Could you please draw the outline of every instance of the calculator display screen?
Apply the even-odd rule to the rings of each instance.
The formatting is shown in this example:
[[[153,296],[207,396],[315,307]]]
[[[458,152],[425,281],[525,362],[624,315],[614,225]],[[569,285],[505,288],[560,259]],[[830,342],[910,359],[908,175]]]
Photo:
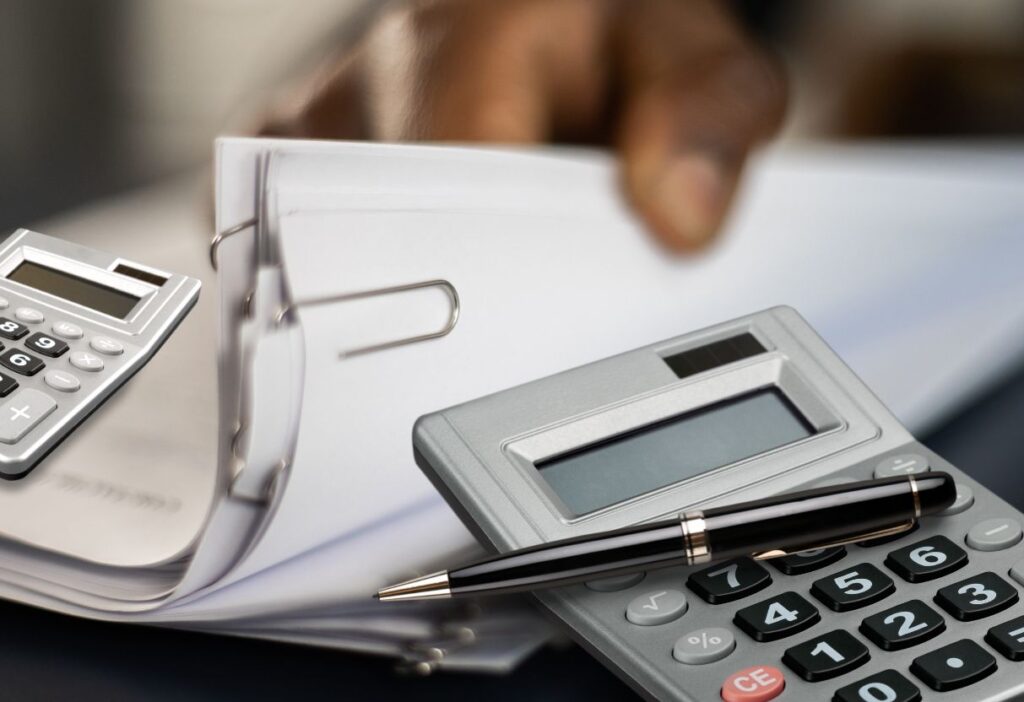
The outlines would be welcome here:
[[[538,472],[564,503],[576,514],[585,514],[771,450],[811,436],[815,430],[778,388],[768,388],[707,406],[579,450],[537,463]]]
[[[75,276],[66,272],[26,260],[16,267],[7,277],[11,280],[117,318],[124,319],[141,299],[123,291]]]

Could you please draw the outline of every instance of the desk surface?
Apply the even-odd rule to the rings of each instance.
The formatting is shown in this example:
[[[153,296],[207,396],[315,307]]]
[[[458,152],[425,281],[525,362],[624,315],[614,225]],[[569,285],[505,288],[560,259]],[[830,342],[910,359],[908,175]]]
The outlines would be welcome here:
[[[487,698],[489,702],[530,699],[599,701],[632,698],[632,692],[579,648],[551,649],[539,653],[509,677],[442,674],[427,678],[396,676],[389,661],[310,648],[159,629],[85,621],[0,602],[0,677],[4,700],[75,699],[80,702],[144,699],[154,701],[187,699],[191,701],[235,699],[413,699],[421,701]],[[923,439],[933,449],[1020,508],[1024,506],[1024,481],[1017,476],[1024,459],[1024,445],[1017,436],[1024,416],[1024,372],[1023,368]]]

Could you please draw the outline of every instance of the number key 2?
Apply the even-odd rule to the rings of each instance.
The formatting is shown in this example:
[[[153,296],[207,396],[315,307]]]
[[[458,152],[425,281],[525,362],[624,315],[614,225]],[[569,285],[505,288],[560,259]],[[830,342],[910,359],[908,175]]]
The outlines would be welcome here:
[[[841,629],[837,629],[785,650],[783,662],[805,680],[815,682],[832,678],[843,674],[867,662],[870,657],[867,647],[846,631]]]
[[[869,605],[882,599],[895,591],[895,586],[891,578],[869,563],[862,563],[830,576],[818,580],[813,583],[811,593],[828,607],[837,612],[847,611]]]
[[[939,589],[934,600],[952,616],[961,621],[970,621],[982,618],[1004,610],[1019,600],[1018,592],[1014,587],[992,572],[985,572]]]
[[[860,626],[860,632],[881,648],[888,651],[900,650],[919,644],[940,634],[946,628],[943,618],[935,611],[919,600],[914,599],[866,618]]]
[[[24,325],[6,318],[0,317],[0,337],[13,340],[19,339],[28,333],[28,328]]]
[[[716,564],[690,575],[686,585],[706,601],[712,604],[720,604],[743,598],[768,586],[771,582],[771,578],[767,570],[748,557]]]
[[[939,535],[928,538],[892,552],[886,557],[885,564],[903,579],[914,583],[928,581],[948,574],[966,565],[968,561],[966,552],[944,536]]]
[[[795,592],[785,592],[761,602],[738,610],[734,619],[736,625],[757,641],[762,642],[772,641],[786,637],[804,630],[816,623],[821,618],[818,610],[809,602]]]
[[[27,353],[14,348],[9,349],[0,356],[0,364],[17,373],[30,376],[39,372],[45,365],[40,359]]]
[[[51,336],[37,332],[28,338],[24,343],[28,349],[49,357],[58,357],[68,350],[68,345],[64,342]]]

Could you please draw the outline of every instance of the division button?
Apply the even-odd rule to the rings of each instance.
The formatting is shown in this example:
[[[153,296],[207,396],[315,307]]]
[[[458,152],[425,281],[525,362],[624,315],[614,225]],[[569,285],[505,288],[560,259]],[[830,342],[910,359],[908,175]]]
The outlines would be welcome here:
[[[818,610],[809,602],[795,592],[785,592],[737,611],[734,621],[741,629],[757,641],[762,642],[772,641],[786,637],[807,629],[821,619]]]
[[[819,569],[835,563],[846,555],[846,549],[842,546],[814,549],[776,558],[770,559],[771,564],[786,575],[799,575]]]
[[[1020,542],[1022,537],[1022,528],[1019,522],[1010,518],[992,518],[978,523],[969,530],[966,539],[967,545],[973,549],[983,551],[995,551],[1008,548]]]
[[[730,654],[735,648],[735,637],[729,629],[715,627],[696,630],[684,635],[677,640],[673,649],[673,657],[679,662],[691,665],[699,665],[712,663],[721,660]]]
[[[697,572],[691,574],[687,580],[687,586],[707,602],[713,604],[720,604],[733,601],[750,595],[768,586],[771,582],[771,578],[767,570],[750,558],[740,558],[719,563]]]
[[[930,470],[928,460],[920,454],[909,453],[888,457],[877,464],[874,473],[874,478],[884,478],[923,473]]]
[[[946,627],[942,616],[923,602],[915,599],[906,602],[866,618],[860,626],[860,632],[882,649],[888,651],[900,650],[919,644],[940,634]]]
[[[119,342],[111,338],[103,336],[97,336],[90,339],[90,346],[95,350],[106,355],[116,356],[124,352],[124,346]]]
[[[73,392],[78,390],[81,385],[79,379],[71,373],[60,370],[50,370],[44,376],[45,383],[52,388],[64,392]]]
[[[996,671],[997,665],[995,658],[976,643],[968,639],[962,639],[915,659],[911,666],[911,672],[933,689],[942,692],[962,688],[986,677]]]
[[[984,572],[942,588],[936,594],[935,601],[950,614],[960,621],[971,621],[989,616],[1010,607],[1019,600],[1018,592],[1014,587],[992,572]]]
[[[104,368],[104,364],[101,358],[93,354],[87,352],[75,351],[70,354],[69,358],[70,364],[81,370],[89,372],[98,372]]]
[[[992,628],[986,634],[985,641],[1006,658],[1012,661],[1019,661],[1024,660],[1024,616],[1019,616],[1009,621]]]
[[[660,625],[678,619],[686,612],[688,605],[685,593],[675,589],[665,589],[647,592],[633,599],[626,608],[626,619],[632,623],[641,626],[651,626]]]
[[[27,307],[19,307],[15,312],[15,317],[20,321],[33,324],[40,323],[45,320],[44,314],[35,308]]]
[[[15,377],[12,376],[5,373],[0,373],[0,397],[4,397],[8,395],[19,386],[19,384]]]
[[[904,676],[892,669],[884,670],[838,690],[833,698],[833,702],[918,702],[922,699],[920,690]]]
[[[645,576],[645,572],[636,572],[623,575],[604,578],[586,582],[586,587],[592,590],[600,592],[613,592],[627,589],[641,582]]]
[[[890,553],[885,560],[885,565],[909,582],[918,583],[941,577],[966,565],[968,561],[966,552],[944,536],[938,535],[914,543]]]
[[[952,516],[963,512],[970,508],[974,502],[974,497],[973,490],[968,486],[958,482],[956,485],[956,498],[952,505],[938,514],[941,516]]]
[[[64,321],[60,321],[53,324],[51,329],[54,334],[61,337],[69,339],[80,339],[84,334],[82,328],[70,322]]]
[[[19,392],[0,406],[0,442],[11,444],[16,442],[57,407],[57,403],[46,394],[34,389],[26,388]]]
[[[818,636],[810,640],[787,649],[783,656],[783,662],[805,680],[815,682],[839,676],[867,662],[870,657],[867,647],[845,630],[838,629]]]
[[[24,343],[27,349],[49,357],[58,357],[68,350],[68,346],[65,342],[41,332],[38,332],[31,335]]]
[[[721,696],[724,702],[768,702],[779,696],[785,688],[785,679],[782,671],[772,666],[766,665],[756,665],[738,671],[726,679],[721,690]]]

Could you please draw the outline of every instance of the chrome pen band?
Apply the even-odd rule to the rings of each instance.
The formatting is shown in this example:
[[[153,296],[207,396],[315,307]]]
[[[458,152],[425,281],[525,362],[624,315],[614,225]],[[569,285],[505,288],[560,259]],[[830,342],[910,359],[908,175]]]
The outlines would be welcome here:
[[[682,514],[680,521],[684,543],[684,550],[688,565],[700,564],[710,561],[711,554],[707,539],[706,528],[703,512],[699,511]]]
[[[917,482],[914,476],[909,476],[909,481],[913,499],[915,515],[915,520],[922,516],[920,495]]]

